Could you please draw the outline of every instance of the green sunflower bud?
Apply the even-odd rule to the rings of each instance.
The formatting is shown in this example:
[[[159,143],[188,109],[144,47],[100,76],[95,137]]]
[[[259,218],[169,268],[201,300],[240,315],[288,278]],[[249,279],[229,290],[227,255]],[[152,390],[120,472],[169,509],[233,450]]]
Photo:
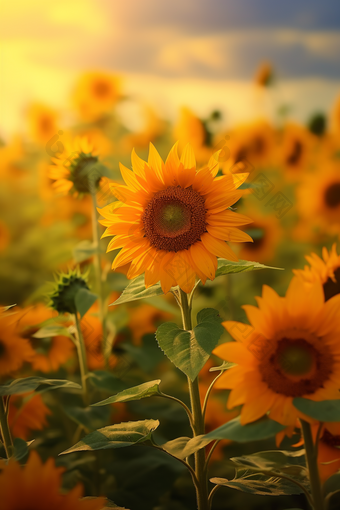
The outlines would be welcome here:
[[[80,289],[85,289],[89,290],[87,283],[87,275],[82,275],[78,268],[74,270],[71,270],[67,273],[61,273],[55,284],[54,291],[49,295],[50,299],[49,306],[60,313],[68,313],[75,314],[77,313],[76,300],[76,296]]]
[[[100,165],[98,165],[98,157],[93,155],[90,153],[86,154],[81,151],[76,158],[72,159],[69,167],[70,175],[70,180],[73,182],[74,188],[77,192],[85,194],[94,192],[98,189],[102,175],[100,171]]]

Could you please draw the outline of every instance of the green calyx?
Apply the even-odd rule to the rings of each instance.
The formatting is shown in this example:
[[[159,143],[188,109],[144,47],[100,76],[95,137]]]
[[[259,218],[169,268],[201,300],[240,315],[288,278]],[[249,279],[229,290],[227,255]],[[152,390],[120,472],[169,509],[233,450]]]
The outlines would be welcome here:
[[[99,185],[102,175],[97,164],[99,160],[97,156],[94,156],[90,153],[86,154],[81,151],[77,157],[73,159],[69,168],[71,176],[75,191],[84,194],[88,193],[92,193],[98,189]]]
[[[82,275],[78,269],[72,270],[67,274],[63,273],[59,275],[59,278],[56,282],[54,290],[50,295],[50,299],[49,306],[61,313],[68,313],[75,314],[77,313],[76,300],[76,296],[80,289],[85,289],[89,290],[87,283],[87,275]]]

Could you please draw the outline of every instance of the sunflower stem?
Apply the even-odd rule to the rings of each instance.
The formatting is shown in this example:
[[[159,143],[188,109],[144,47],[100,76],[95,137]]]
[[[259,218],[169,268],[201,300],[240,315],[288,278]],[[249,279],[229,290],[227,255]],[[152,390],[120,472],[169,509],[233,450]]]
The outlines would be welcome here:
[[[74,314],[76,327],[76,335],[75,333],[77,351],[79,363],[81,378],[82,389],[83,395],[83,399],[85,406],[89,406],[89,401],[87,384],[88,372],[86,353],[86,351],[79,320],[77,314]]]
[[[318,468],[317,459],[318,454],[317,445],[314,445],[311,428],[311,425],[307,421],[300,419],[301,425],[304,441],[306,453],[307,464],[311,486],[311,490],[313,502],[314,510],[324,510],[324,501],[322,493],[321,485]]]
[[[205,449],[203,448],[195,452],[195,471],[197,479],[196,493],[197,499],[198,510],[209,510],[208,495],[208,482],[205,469]],[[198,376],[193,382],[188,376],[188,383],[191,406],[191,410],[193,418],[193,435],[196,437],[205,433],[204,419],[201,406]],[[188,295],[180,289],[181,312],[182,314],[183,328],[188,331],[192,330],[191,309],[191,302],[189,306]]]
[[[4,397],[2,396],[0,399],[0,424],[1,434],[4,445],[6,456],[8,459],[12,457],[14,452],[14,448],[12,439],[8,423],[8,409],[6,410]]]
[[[96,194],[94,190],[91,194],[92,200],[92,222],[93,242],[95,251],[94,254],[94,267],[98,293],[99,315],[100,321],[102,326],[103,344],[103,354],[105,362],[106,368],[110,367],[109,366],[109,361],[110,353],[107,344],[107,338],[106,317],[104,300],[103,295],[102,274],[101,270],[100,249],[100,238],[98,221],[97,216],[97,205]]]

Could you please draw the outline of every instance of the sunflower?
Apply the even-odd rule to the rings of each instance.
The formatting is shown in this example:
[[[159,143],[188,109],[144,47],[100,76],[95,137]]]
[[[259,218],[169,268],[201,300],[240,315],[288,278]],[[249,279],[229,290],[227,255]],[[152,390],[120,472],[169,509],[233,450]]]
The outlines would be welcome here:
[[[50,458],[43,464],[36,451],[31,451],[29,458],[26,465],[22,467],[18,462],[12,459],[4,467],[0,475],[0,487],[2,506],[2,510],[47,510],[101,510],[105,505],[105,498],[98,498],[85,500],[81,500],[83,493],[83,486],[79,484],[66,494],[61,493],[61,476],[65,469],[60,467],[56,467],[54,459]]]
[[[277,247],[282,237],[282,230],[280,226],[280,222],[275,217],[261,214],[253,208],[246,212],[253,219],[253,223],[249,227],[248,233],[253,237],[253,243],[242,245],[239,254],[240,258],[246,260],[254,260],[262,262],[268,262],[274,259]]]
[[[319,282],[323,285],[325,300],[327,300],[340,293],[340,255],[337,254],[336,245],[334,242],[330,253],[324,246],[322,250],[322,259],[314,253],[305,257],[311,266],[305,266],[303,270],[293,270],[294,274],[306,282],[312,283]]]
[[[200,278],[204,284],[208,278],[214,280],[217,267],[217,257],[223,257],[230,260],[238,260],[225,241],[243,242],[252,240],[249,235],[239,230],[238,226],[251,222],[249,218],[227,209],[244,194],[238,188],[246,178],[248,174],[238,174],[234,181],[232,174],[216,178],[219,162],[212,156],[207,166],[197,171],[193,148],[189,144],[185,147],[180,160],[177,154],[177,143],[171,150],[165,164],[151,143],[148,164],[132,152],[132,164],[134,172],[121,165],[121,172],[126,185],[113,184],[111,188],[118,201],[100,210],[105,219],[100,222],[107,228],[102,237],[115,235],[108,246],[108,251],[123,248],[113,261],[113,270],[131,261],[127,276],[130,280],[145,272],[145,286],[149,287],[160,281],[164,294],[173,286],[179,285],[184,292],[190,292],[195,284],[196,277]]]
[[[6,313],[1,313],[0,318],[0,377],[9,375],[20,369],[25,362],[30,362],[34,357],[34,352],[28,340],[21,335],[18,326],[18,314]]]
[[[311,155],[315,140],[312,134],[304,127],[298,124],[288,123],[285,127],[283,133],[281,143],[279,147],[279,159],[284,168],[286,177],[295,180],[300,177],[305,170],[311,163]]]
[[[51,160],[55,163],[50,166],[48,175],[50,179],[54,180],[53,186],[58,193],[65,195],[69,193],[72,195],[77,196],[90,193],[98,189],[102,176],[98,168],[99,159],[98,156],[98,149],[94,147],[92,141],[86,136],[81,137],[77,136],[72,142],[65,143],[64,152]]]
[[[28,119],[30,132],[32,139],[36,142],[40,144],[44,144],[52,138],[58,132],[57,121],[58,116],[56,112],[51,108],[41,104],[32,104],[28,110]]]
[[[46,419],[48,415],[52,414],[48,407],[45,404],[40,394],[26,394],[24,395],[13,395],[9,402],[9,412],[8,419],[9,425],[12,435],[26,440],[30,438],[31,431],[43,430],[47,425],[47,421]]]
[[[38,330],[41,323],[58,315],[41,303],[36,306],[23,310],[20,321],[20,330],[23,337],[29,339],[30,343],[33,347],[35,354],[31,361],[32,369],[46,373],[56,371],[62,365],[73,355],[74,349],[74,345],[68,337],[59,335],[49,338],[35,338],[34,335]]]
[[[74,103],[80,115],[84,120],[91,121],[96,121],[106,114],[112,109],[122,96],[121,91],[121,80],[116,76],[102,72],[91,72],[83,74],[76,86],[74,93]]]
[[[227,140],[225,152],[225,161],[222,167],[223,173],[227,174],[229,171],[233,173],[238,172],[240,167],[244,171],[251,171],[257,166],[267,166],[271,163],[275,146],[275,133],[271,125],[262,119],[252,123],[239,126],[227,135],[226,140]]]
[[[308,220],[312,225],[320,228],[325,232],[331,235],[336,235],[340,236],[340,169],[339,165],[331,164],[306,177],[297,190],[298,206],[302,218]]]
[[[227,403],[229,408],[243,404],[240,421],[244,424],[254,421],[269,412],[271,418],[285,425],[295,425],[297,418],[301,416],[306,420],[310,419],[299,414],[292,402],[295,397],[302,397],[317,401],[340,398],[340,344],[339,340],[340,328],[340,296],[335,296],[325,303],[322,286],[318,283],[307,287],[299,278],[294,277],[290,284],[285,298],[281,298],[270,287],[264,286],[262,298],[257,298],[259,308],[247,305],[244,307],[251,325],[230,321],[223,323],[226,329],[237,340],[217,346],[214,353],[224,359],[239,364],[223,374],[215,387],[232,389]]]

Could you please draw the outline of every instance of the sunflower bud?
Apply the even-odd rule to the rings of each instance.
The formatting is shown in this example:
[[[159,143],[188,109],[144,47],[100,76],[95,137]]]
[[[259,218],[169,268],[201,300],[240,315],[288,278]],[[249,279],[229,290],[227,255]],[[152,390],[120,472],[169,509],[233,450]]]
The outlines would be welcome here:
[[[87,283],[87,275],[82,275],[78,268],[67,273],[61,273],[58,280],[56,281],[54,289],[50,296],[49,306],[60,313],[68,313],[75,314],[77,313],[76,300],[76,296],[80,289],[85,289],[89,290]]]

